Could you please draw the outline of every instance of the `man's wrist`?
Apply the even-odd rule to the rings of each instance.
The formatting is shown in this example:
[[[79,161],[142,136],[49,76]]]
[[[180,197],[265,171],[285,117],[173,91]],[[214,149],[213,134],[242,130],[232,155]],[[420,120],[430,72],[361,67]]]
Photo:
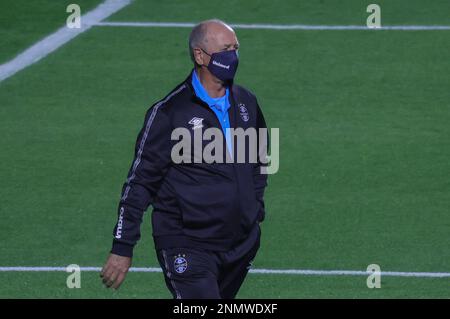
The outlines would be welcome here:
[[[134,245],[132,245],[117,241],[118,240],[113,240],[113,244],[112,246],[111,253],[121,256],[128,257],[132,258],[133,254]]]

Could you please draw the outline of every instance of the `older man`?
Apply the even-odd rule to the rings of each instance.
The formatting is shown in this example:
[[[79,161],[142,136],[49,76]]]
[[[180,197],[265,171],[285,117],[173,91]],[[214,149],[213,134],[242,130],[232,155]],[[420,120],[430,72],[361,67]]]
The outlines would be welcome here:
[[[167,287],[175,298],[234,298],[243,282],[260,245],[260,223],[265,215],[263,197],[267,176],[261,173],[261,163],[242,163],[222,161],[212,162],[194,159],[194,151],[183,155],[194,160],[176,164],[172,157],[174,142],[171,137],[174,129],[185,128],[194,136],[199,129],[216,128],[223,136],[223,154],[232,158],[236,156],[236,148],[229,129],[265,128],[265,122],[255,96],[243,88],[232,83],[238,64],[238,53],[239,43],[235,33],[231,27],[219,20],[209,20],[194,26],[189,39],[189,49],[194,68],[189,77],[163,99],[153,105],[147,113],[143,127],[137,139],[135,157],[122,193],[111,253],[101,273],[104,283],[109,287],[118,288],[124,279],[131,264],[133,248],[140,237],[140,227],[143,213],[149,205],[153,206],[152,220],[154,241],[158,259],[163,271]]]

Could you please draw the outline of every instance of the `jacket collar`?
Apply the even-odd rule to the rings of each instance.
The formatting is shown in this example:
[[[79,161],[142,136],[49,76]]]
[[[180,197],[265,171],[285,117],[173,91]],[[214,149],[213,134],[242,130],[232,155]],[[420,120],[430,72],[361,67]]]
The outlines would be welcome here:
[[[188,89],[189,89],[192,96],[196,102],[200,102],[205,105],[208,105],[200,99],[196,94],[194,89],[192,85],[192,78],[194,70],[193,68],[186,79],[185,79],[184,83]],[[230,101],[231,100],[232,100],[234,90],[235,90],[236,87],[233,83],[229,88]]]
[[[228,109],[230,122],[231,127],[237,127],[236,106],[238,104],[236,101],[235,90],[236,92],[237,88],[234,84],[232,84],[229,89],[229,95],[230,105],[231,103],[229,110]],[[213,112],[209,106],[195,94],[195,91],[192,85],[192,76],[194,69],[192,69],[190,73],[186,79],[185,78],[184,84],[190,92],[191,97],[191,101],[204,107],[205,107],[212,112]]]

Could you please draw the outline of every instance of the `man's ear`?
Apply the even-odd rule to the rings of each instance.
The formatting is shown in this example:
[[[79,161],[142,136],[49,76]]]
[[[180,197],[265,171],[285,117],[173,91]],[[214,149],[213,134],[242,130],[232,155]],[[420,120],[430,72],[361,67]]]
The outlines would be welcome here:
[[[202,50],[198,48],[194,48],[193,51],[194,58],[196,63],[201,66],[205,64],[204,57]]]

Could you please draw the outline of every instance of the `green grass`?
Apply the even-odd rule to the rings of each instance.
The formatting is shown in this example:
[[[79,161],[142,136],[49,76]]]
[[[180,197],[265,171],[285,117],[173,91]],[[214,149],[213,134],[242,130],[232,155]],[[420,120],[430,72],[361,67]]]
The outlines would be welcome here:
[[[286,23],[364,25],[369,15],[366,11],[367,5],[375,3],[381,6],[382,23],[398,25],[403,24],[437,24],[448,25],[450,21],[450,2],[443,0],[436,0],[428,3],[421,0],[380,0],[376,1],[368,0],[346,0],[342,1],[330,0],[310,0],[306,1],[292,0],[273,1],[269,0],[256,0],[248,1],[230,0],[224,5],[221,1],[199,0],[182,0],[160,1],[136,0],[133,5],[128,7],[114,15],[110,20],[119,21],[177,21],[182,22],[199,21],[216,17],[229,22],[252,23]]]
[[[449,182],[450,92],[450,31],[444,31],[267,31],[238,30],[241,60],[237,81],[256,93],[270,127],[280,127],[280,171],[270,178],[266,196],[267,217],[263,227],[262,246],[255,262],[257,268],[340,269],[365,270],[368,264],[377,263],[385,271],[449,272],[450,252]],[[188,29],[116,28],[96,27],[80,36],[41,61],[0,84],[0,218],[0,266],[62,266],[75,263],[85,266],[102,266],[110,247],[120,191],[132,159],[135,139],[148,106],[163,96],[187,75],[191,67],[186,48]],[[450,298],[450,279],[383,277],[381,289],[367,289],[364,277],[250,275],[239,293],[239,298],[342,298]],[[160,274],[130,274],[121,290],[113,293],[101,287],[97,273],[82,274],[82,290],[69,290],[65,285],[66,273],[1,273],[0,297],[164,298],[169,296]],[[353,1],[344,2],[345,11],[338,11],[334,1],[273,4],[266,2],[256,10],[257,2],[248,1],[237,11],[226,6],[221,17],[234,22],[358,24],[359,19],[349,12],[360,7]],[[137,1],[110,19],[126,21],[150,21],[155,20],[168,21],[193,21],[211,16],[216,2],[210,1],[201,7],[187,2],[151,3],[147,1]],[[391,1],[380,3],[391,24],[450,24],[443,19],[446,5],[443,1],[425,5],[420,2]],[[134,266],[156,266],[148,213],[142,227],[143,238],[135,250]],[[29,45],[30,38],[7,54],[11,55]],[[411,10],[399,10],[406,2]],[[397,9],[389,15],[390,3]],[[24,27],[18,22],[11,30]]]
[[[70,13],[66,13],[66,7],[74,1],[36,0],[31,1],[23,0],[2,0],[0,3],[0,64],[6,62],[25,49],[46,36],[50,33],[65,25],[66,20]],[[97,4],[101,2],[100,0],[77,0],[76,2],[80,7],[82,14],[92,9]]]
[[[307,299],[316,298],[403,298],[441,298],[448,295],[448,281],[437,278],[402,278],[386,277],[381,280],[381,289],[369,289],[366,285],[366,278],[358,276],[339,277],[327,276],[317,276],[265,275],[249,274],[237,297],[250,299],[257,298],[265,299],[272,298],[303,298]],[[81,274],[81,288],[68,289],[66,285],[67,273],[59,272],[57,273],[23,273],[14,275],[1,273],[0,278],[4,286],[0,291],[0,298],[9,298],[13,296],[23,298],[128,298],[138,299],[149,298],[155,299],[166,298],[172,298],[164,284],[163,274],[159,273],[128,273],[125,284],[118,291],[106,289],[101,283],[97,273],[88,272]]]

